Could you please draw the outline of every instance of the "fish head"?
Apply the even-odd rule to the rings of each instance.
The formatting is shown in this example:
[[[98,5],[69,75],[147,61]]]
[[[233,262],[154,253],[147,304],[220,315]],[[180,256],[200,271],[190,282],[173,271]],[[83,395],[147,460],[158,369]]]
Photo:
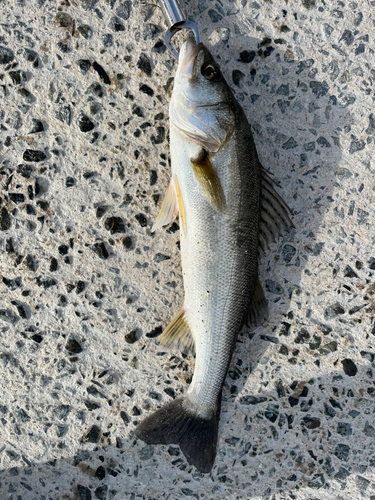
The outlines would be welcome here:
[[[172,123],[189,139],[199,144],[211,153],[217,152],[230,137],[235,127],[235,100],[222,74],[219,66],[205,45],[201,43],[197,44],[191,37],[181,47],[179,61],[170,106],[170,118]]]

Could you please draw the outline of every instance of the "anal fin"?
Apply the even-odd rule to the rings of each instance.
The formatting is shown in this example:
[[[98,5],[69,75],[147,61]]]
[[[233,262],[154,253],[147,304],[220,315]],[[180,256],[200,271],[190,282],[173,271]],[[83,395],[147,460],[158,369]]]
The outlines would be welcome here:
[[[262,325],[268,318],[268,305],[262,287],[260,283],[259,278],[257,278],[253,295],[247,311],[247,317],[245,321],[246,326],[252,330]]]
[[[215,210],[220,213],[224,212],[226,206],[226,202],[224,193],[219,179],[210,161],[207,151],[202,149],[198,157],[190,160],[195,176],[203,191],[208,201]]]
[[[168,347],[174,346],[178,348],[186,348],[191,351],[194,351],[194,341],[192,336],[191,331],[185,316],[185,312],[183,308],[176,314],[176,315],[168,326],[164,331],[160,338],[160,343]]]

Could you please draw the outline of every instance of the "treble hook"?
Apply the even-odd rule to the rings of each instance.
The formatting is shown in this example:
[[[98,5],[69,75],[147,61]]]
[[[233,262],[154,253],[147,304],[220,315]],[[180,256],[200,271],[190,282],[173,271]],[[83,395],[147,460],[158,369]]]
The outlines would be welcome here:
[[[187,20],[177,0],[159,0],[160,5],[165,17],[168,28],[164,40],[167,47],[173,55],[177,60],[180,56],[171,43],[171,40],[175,33],[176,33],[182,29],[190,29],[193,31],[197,45],[200,43],[200,39],[198,27],[193,21]]]

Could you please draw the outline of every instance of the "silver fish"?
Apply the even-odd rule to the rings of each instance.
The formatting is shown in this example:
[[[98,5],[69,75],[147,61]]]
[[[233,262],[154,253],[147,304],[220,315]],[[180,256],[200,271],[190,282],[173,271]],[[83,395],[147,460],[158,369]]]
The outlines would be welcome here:
[[[202,472],[209,473],[215,461],[222,388],[231,359],[237,336],[245,322],[250,326],[258,326],[268,317],[267,303],[258,278],[258,253],[280,234],[282,229],[290,228],[289,208],[274,189],[274,183],[260,164],[248,122],[242,109],[236,101],[218,66],[205,46],[188,39],[182,47],[170,105],[170,140],[172,171],[172,179],[153,230],[173,221],[179,211],[180,216],[181,250],[185,295],[184,305],[160,338],[167,345],[183,345],[195,350],[196,359],[193,379],[185,395],[156,411],[141,422],[136,429],[136,436],[150,444],[178,444],[188,461]]]

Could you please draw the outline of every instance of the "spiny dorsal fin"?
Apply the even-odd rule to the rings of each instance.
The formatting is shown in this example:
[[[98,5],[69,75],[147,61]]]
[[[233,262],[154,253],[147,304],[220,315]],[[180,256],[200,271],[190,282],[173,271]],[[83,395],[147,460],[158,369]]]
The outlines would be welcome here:
[[[261,216],[259,232],[259,243],[262,250],[266,250],[269,244],[273,242],[281,235],[284,230],[290,230],[294,225],[290,218],[291,210],[274,188],[276,184],[272,179],[269,174],[263,167],[262,169],[261,194]]]
[[[169,185],[158,215],[155,221],[151,230],[153,232],[162,227],[173,222],[178,212],[178,201],[177,197],[174,183],[174,179],[172,178]]]
[[[178,348],[186,348],[191,351],[194,351],[194,341],[187,321],[185,316],[185,312],[183,307],[177,314],[168,326],[164,331],[160,338],[160,343],[168,347],[174,346]]]
[[[252,330],[262,325],[268,318],[268,304],[258,277],[256,280],[255,288],[247,313],[247,317],[245,321],[246,326]]]
[[[207,151],[202,149],[199,155],[195,158],[190,160],[195,176],[203,191],[207,199],[211,205],[217,212],[222,213],[225,209],[226,204],[225,197],[220,181],[210,161]]]

